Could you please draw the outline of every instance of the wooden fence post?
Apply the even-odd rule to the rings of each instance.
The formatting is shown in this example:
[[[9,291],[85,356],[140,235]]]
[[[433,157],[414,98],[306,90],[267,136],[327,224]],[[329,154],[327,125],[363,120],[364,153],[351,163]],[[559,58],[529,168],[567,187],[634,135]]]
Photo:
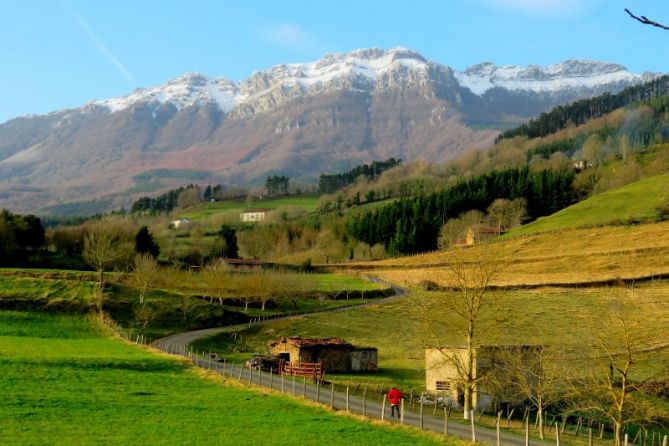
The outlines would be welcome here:
[[[295,379],[295,375],[292,375],[292,394],[296,394],[296,388]]]
[[[239,377],[238,381],[241,382],[243,374],[243,366],[240,365],[240,370]],[[234,364],[233,362],[233,366],[234,368]]]
[[[628,446],[628,433],[625,433],[624,437],[624,441],[623,446]]]
[[[367,389],[368,385],[366,383],[363,392],[363,416],[366,416],[366,401]]]
[[[497,446],[501,446],[500,429],[502,411],[500,410],[497,415],[496,426],[496,444]]]
[[[283,373],[281,373],[281,392],[283,395],[284,391],[284,378],[285,374]]]
[[[400,402],[400,424],[404,425],[404,398],[402,398]]]
[[[346,390],[346,411],[348,414],[350,410],[349,399],[349,388],[347,385]]]
[[[273,367],[270,367],[270,382],[269,384],[270,390],[273,390]]]
[[[476,443],[475,421],[474,418],[474,410],[470,410],[471,431],[472,441],[474,443]]]
[[[386,398],[383,398],[382,402],[381,415],[381,421],[384,421],[385,416],[385,412]]]
[[[593,434],[591,426],[588,430],[588,444],[589,446],[593,446]]]
[[[668,439],[667,435],[664,435],[662,443],[662,446],[667,446],[667,439]]]
[[[320,402],[320,380],[317,380],[316,387],[316,401],[317,403]]]
[[[438,404],[438,400],[435,394],[434,407],[433,412],[433,416],[436,415],[437,408]]]
[[[306,376],[304,376],[303,379],[303,390],[302,394],[303,398],[306,398]]]
[[[525,446],[529,446],[530,443],[529,438],[529,421],[527,417],[525,419]]]
[[[450,410],[450,405],[449,403],[448,408],[444,406],[444,430],[443,432],[446,437],[448,434],[449,414]]]
[[[261,385],[262,385],[262,371],[260,366],[259,365],[258,372],[258,384]]]
[[[421,393],[420,404],[420,409],[419,426],[421,430],[424,428],[424,406],[423,401],[424,393]]]

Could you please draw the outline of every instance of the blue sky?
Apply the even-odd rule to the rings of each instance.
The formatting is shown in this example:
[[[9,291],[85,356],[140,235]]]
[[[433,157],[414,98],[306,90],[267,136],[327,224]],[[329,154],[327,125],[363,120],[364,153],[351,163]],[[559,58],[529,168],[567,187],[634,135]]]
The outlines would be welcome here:
[[[663,23],[669,23],[669,2],[661,0],[445,0],[428,2],[340,0],[336,2],[292,1],[267,1],[87,0],[4,0],[0,5],[0,123],[19,115],[44,113],[61,108],[78,106],[90,100],[123,95],[138,87],[156,85],[190,70],[240,80],[253,72],[281,63],[314,60],[329,52],[343,52],[358,48],[403,46],[417,50],[430,59],[460,69],[482,61],[491,61],[498,64],[549,64],[572,58],[587,58],[621,63],[634,71],[669,71],[669,32],[646,26],[629,19],[623,11],[624,7]]]

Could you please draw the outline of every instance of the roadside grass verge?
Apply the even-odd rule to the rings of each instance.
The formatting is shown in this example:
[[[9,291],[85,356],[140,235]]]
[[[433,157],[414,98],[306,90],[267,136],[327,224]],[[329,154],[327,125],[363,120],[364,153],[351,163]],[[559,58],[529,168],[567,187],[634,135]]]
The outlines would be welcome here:
[[[207,445],[211,444],[254,445],[265,443],[292,445],[297,439],[301,444],[318,445],[382,444],[421,445],[443,443],[435,438],[336,415],[322,409],[302,404],[288,397],[224,385],[205,379],[179,361],[109,338],[87,317],[0,311],[0,384],[4,390],[0,403],[0,418],[3,445],[48,444],[54,445],[93,444]]]

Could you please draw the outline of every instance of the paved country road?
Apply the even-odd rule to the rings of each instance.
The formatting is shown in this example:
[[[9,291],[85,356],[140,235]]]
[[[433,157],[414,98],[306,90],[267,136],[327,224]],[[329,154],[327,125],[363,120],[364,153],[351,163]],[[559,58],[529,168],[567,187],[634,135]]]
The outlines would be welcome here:
[[[330,386],[315,384],[308,380],[249,369],[240,364],[221,363],[214,361],[202,354],[190,352],[189,345],[198,339],[230,330],[234,330],[250,326],[243,324],[205,329],[181,333],[166,337],[154,342],[153,346],[168,353],[185,356],[192,359],[195,365],[221,374],[228,378],[298,396],[329,405],[338,410],[346,410],[346,392],[333,390]],[[363,414],[374,419],[381,419],[393,423],[400,423],[399,419],[390,417],[390,406],[380,403],[381,393],[371,392],[363,401],[362,395],[349,395],[348,410],[356,414]],[[434,406],[425,404],[422,422],[419,413],[405,410],[403,424],[420,427],[422,423],[423,429],[444,434],[445,426],[443,408],[437,409],[437,416],[433,416]],[[408,294],[408,290],[375,278],[368,279],[384,283],[393,288],[396,293],[392,296],[362,304],[323,311],[332,312],[347,311],[404,297]],[[451,420],[448,424],[448,434],[468,440],[472,439],[471,425]],[[476,441],[495,445],[497,441],[495,429],[475,425]],[[501,445],[520,446],[528,445],[525,438],[502,430],[499,435]],[[550,443],[531,438],[531,445],[546,445]],[[251,324],[262,325],[278,319],[269,319],[252,322]],[[279,318],[284,319],[304,316],[296,315]],[[415,407],[420,407],[418,402]]]

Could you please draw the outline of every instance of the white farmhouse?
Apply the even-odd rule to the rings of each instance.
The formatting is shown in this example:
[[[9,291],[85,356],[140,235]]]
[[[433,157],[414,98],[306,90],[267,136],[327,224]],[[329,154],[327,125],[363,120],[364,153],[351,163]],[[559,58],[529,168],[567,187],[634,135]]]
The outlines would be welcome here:
[[[265,220],[269,209],[263,209],[260,208],[256,209],[249,209],[245,210],[240,214],[240,218],[242,222],[260,222]]]

